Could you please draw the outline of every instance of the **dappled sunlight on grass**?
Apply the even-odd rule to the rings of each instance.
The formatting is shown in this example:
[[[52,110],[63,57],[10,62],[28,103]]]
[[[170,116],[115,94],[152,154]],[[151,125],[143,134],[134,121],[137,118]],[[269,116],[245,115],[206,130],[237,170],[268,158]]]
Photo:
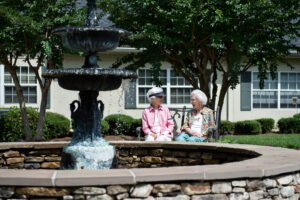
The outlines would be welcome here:
[[[223,143],[244,144],[249,144],[267,146],[281,147],[295,149],[299,150],[300,146],[300,134],[273,134],[269,135],[250,135],[230,136],[226,136],[223,140],[219,140],[218,142]]]

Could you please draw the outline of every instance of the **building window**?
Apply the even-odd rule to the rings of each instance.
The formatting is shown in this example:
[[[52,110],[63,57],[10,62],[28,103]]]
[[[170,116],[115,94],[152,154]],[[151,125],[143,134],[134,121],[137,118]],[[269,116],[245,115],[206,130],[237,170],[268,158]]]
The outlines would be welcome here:
[[[280,89],[280,107],[283,108],[296,108],[300,107],[300,73],[284,72],[285,73],[281,73],[280,80],[281,80]],[[297,103],[298,105],[293,104],[293,98],[297,97]]]
[[[164,99],[164,103],[168,105],[181,105],[190,103],[190,94],[193,88],[184,78],[175,73],[175,71],[170,69],[164,69],[160,71],[159,78],[162,84],[161,86],[163,89],[166,96]],[[147,97],[147,91],[156,85],[153,82],[153,77],[150,69],[140,69],[138,71],[137,92],[138,92],[137,97],[137,101],[139,105],[149,104]]]
[[[17,75],[19,79],[21,86],[23,90],[23,94],[25,99],[25,102],[29,104],[36,104],[37,102],[37,82],[36,77],[32,69],[26,66],[19,66],[17,70]],[[9,72],[5,69],[4,70],[4,104],[16,104],[18,103],[18,99],[14,84],[11,76]]]
[[[276,73],[275,79],[273,81],[270,74],[267,74],[267,78],[265,81],[263,89],[260,89],[259,84],[258,72],[253,72],[252,77],[252,106],[254,109],[258,109],[287,108],[295,108],[300,107],[300,73],[292,72],[280,72]],[[297,105],[293,104],[293,98],[297,98]]]

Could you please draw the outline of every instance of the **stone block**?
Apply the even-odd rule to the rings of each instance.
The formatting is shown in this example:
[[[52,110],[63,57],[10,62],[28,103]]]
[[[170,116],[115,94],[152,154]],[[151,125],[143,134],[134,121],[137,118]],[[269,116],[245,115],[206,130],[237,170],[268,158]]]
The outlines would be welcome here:
[[[295,191],[296,193],[300,193],[300,184],[295,186]]]
[[[0,198],[9,198],[13,196],[15,192],[13,187],[0,187]]]
[[[200,158],[201,158],[202,155],[201,152],[195,152],[197,151],[193,152],[189,152],[189,153],[188,157],[191,158],[197,158],[195,159]]]
[[[121,200],[129,197],[129,194],[127,193],[124,193],[116,195],[116,199],[119,200]]]
[[[25,163],[24,165],[25,169],[39,169],[40,168],[40,164],[38,163]]]
[[[212,193],[231,193],[232,191],[232,189],[231,182],[213,182],[212,187]]]
[[[207,194],[211,192],[211,188],[210,183],[206,182],[204,183],[195,183],[191,184],[187,183],[184,183],[181,185],[182,191],[185,193],[183,194],[190,195],[203,194]]]
[[[73,200],[75,198],[71,195],[65,195],[64,197],[63,195],[63,200]]]
[[[168,197],[157,197],[156,200],[190,200],[190,197],[187,195],[176,195],[178,196]]]
[[[229,196],[229,200],[249,200],[250,196],[249,193],[245,192],[243,193],[231,193]]]
[[[37,196],[38,197],[62,197],[69,194],[69,190],[61,188],[55,188],[37,187],[24,187],[20,188],[16,188],[16,194],[19,195]]]
[[[11,164],[20,163],[24,162],[24,158],[22,157],[15,157],[11,158],[7,158],[6,160],[6,162],[9,166]]]
[[[115,185],[111,186],[108,186],[107,189],[107,194],[112,195],[116,195],[122,193],[127,193],[129,189],[127,186]]]
[[[279,194],[279,189],[277,188],[272,188],[274,189],[269,189],[268,191],[269,195],[274,196],[280,195]]]
[[[85,200],[85,196],[83,195],[75,195],[74,198],[74,200]]]
[[[82,187],[77,189],[72,193],[76,194],[91,195],[99,195],[104,194],[106,193],[106,189],[105,188],[97,187]]]
[[[102,195],[88,196],[87,195],[86,200],[114,200],[114,198],[109,195],[105,194]]]
[[[41,168],[48,169],[58,169],[60,166],[60,162],[44,162],[41,164]]]
[[[183,158],[187,157],[187,152],[183,151],[174,151],[173,153],[174,157],[183,157]]]
[[[194,159],[190,158],[185,158],[181,161],[184,163],[189,165],[193,165],[201,163],[201,160]]]
[[[266,188],[273,188],[277,186],[277,184],[275,180],[273,179],[264,179],[263,182]]]
[[[242,180],[234,180],[236,181],[232,181],[232,186],[237,187],[245,187],[246,185],[246,181]]]
[[[228,197],[224,194],[208,194],[206,195],[193,195],[191,199],[192,200],[228,200]]]
[[[213,159],[213,154],[212,153],[208,153],[206,152],[202,154],[201,158],[206,160],[210,160]]]
[[[300,184],[300,173],[296,173],[298,174],[294,175],[293,180],[294,178],[294,184]]]
[[[277,177],[277,182],[281,185],[286,185],[290,184],[293,180],[293,176],[292,175],[288,175],[286,176],[282,176],[278,178]]]
[[[143,157],[143,161],[147,163],[162,163],[162,158],[160,157],[144,156],[146,157]]]
[[[176,191],[180,191],[181,190],[181,186],[177,184],[155,184],[152,192],[155,194],[160,193],[168,193]]]
[[[153,189],[153,186],[150,184],[140,184],[142,185],[137,185],[134,189],[131,194],[131,197],[145,198],[149,197],[149,196],[151,193]]]
[[[284,187],[280,189],[280,193],[282,197],[290,197],[294,195],[295,194],[295,190],[294,186],[288,186]]]
[[[30,162],[32,163],[37,162],[35,163],[43,162],[45,160],[44,157],[25,157],[25,162]]]
[[[52,162],[60,162],[61,161],[61,157],[57,156],[53,157],[52,156],[50,157],[45,157],[45,161]]]
[[[5,158],[19,157],[20,155],[19,151],[15,151],[9,150],[11,151],[4,152],[3,155]]]
[[[182,161],[182,159],[178,158],[170,157],[164,157],[163,160],[164,161],[166,162],[180,164]]]
[[[232,191],[235,193],[244,193],[246,191],[245,188],[241,187],[234,187]]]
[[[215,159],[210,159],[212,160],[208,159],[203,159],[203,163],[207,165],[210,164],[218,164],[221,162],[219,160]]]
[[[134,149],[130,151],[133,153],[131,154],[139,156],[144,156],[148,155],[148,150],[144,149]]]
[[[264,198],[264,191],[262,190],[256,190],[258,191],[254,191],[249,193],[250,197],[250,200],[256,200]]]
[[[153,149],[155,150],[150,150],[149,154],[150,152],[150,155],[155,156],[162,156],[164,151],[163,149]]]
[[[260,189],[264,188],[264,184],[262,180],[249,180],[251,181],[247,181],[247,190],[250,191],[260,190]]]
[[[169,157],[173,157],[174,156],[173,151],[169,150],[164,150],[163,156]]]

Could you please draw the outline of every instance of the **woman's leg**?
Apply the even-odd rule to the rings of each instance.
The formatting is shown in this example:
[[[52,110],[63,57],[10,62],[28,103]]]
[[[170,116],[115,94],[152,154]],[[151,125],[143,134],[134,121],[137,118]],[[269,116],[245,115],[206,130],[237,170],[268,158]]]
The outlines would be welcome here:
[[[153,136],[148,134],[147,136],[146,134],[145,141],[155,141],[154,137]]]
[[[208,140],[206,138],[200,137],[190,136],[192,137],[189,137],[187,141],[190,142],[205,142]]]
[[[187,139],[191,136],[190,135],[184,132],[183,132],[176,137],[176,141],[185,142],[189,140]]]

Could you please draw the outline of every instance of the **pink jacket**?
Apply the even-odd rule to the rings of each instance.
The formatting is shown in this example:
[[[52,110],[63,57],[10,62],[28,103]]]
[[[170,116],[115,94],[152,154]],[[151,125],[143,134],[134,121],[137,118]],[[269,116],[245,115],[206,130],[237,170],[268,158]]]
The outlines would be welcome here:
[[[160,106],[158,109],[158,115],[161,128],[161,133],[163,133],[165,131],[169,131],[170,137],[173,137],[174,122],[171,116],[168,108],[164,106]],[[155,111],[153,107],[151,106],[150,106],[144,110],[142,116],[142,127],[145,134],[149,134],[149,132],[154,132],[152,129],[154,125],[155,119]]]

